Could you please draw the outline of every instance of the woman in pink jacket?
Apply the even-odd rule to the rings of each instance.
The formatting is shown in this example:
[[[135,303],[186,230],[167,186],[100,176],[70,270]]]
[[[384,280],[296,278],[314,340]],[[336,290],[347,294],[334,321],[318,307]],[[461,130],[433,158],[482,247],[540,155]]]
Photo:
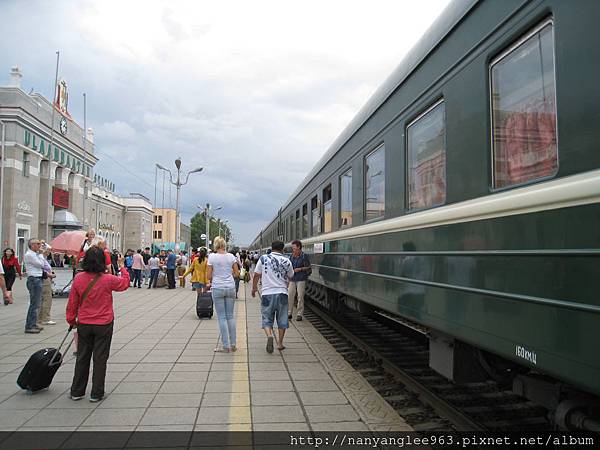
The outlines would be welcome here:
[[[90,364],[93,357],[94,366],[90,402],[99,402],[104,396],[105,381],[107,362],[109,356],[113,330],[114,315],[112,291],[124,291],[128,289],[130,280],[127,270],[120,270],[121,277],[106,273],[104,250],[93,245],[85,254],[82,264],[83,272],[78,273],[73,282],[66,310],[66,318],[69,325],[77,327],[78,335],[78,344],[76,365],[70,394],[72,400],[79,400],[84,397],[88,381]],[[84,292],[93,283],[84,299]],[[122,259],[118,266],[123,267]]]

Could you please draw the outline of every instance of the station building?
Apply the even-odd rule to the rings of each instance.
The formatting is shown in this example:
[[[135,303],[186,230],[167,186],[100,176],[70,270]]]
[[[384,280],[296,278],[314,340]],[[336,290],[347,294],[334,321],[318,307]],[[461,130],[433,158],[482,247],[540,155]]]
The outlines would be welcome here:
[[[93,133],[91,129],[86,130],[72,118],[68,111],[68,97],[66,81],[62,80],[58,83],[55,100],[51,102],[37,92],[26,93],[21,88],[21,72],[14,66],[11,70],[9,85],[0,88],[0,127],[3,158],[0,174],[0,201],[2,208],[0,239],[3,249],[12,246],[21,260],[27,248],[27,240],[32,237],[49,240],[65,230],[96,228],[98,234],[107,238],[110,248],[124,249],[150,245],[152,241],[152,204],[147,198],[139,194],[122,197],[115,194],[113,184],[94,173],[94,167],[98,161],[94,150]]]

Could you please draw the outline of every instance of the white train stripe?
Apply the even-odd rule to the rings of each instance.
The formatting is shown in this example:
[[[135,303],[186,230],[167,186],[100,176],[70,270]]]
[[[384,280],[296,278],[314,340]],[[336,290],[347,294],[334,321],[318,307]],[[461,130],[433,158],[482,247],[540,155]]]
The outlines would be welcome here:
[[[428,210],[345,229],[304,239],[303,245],[334,240],[346,239],[440,226],[450,224],[496,218],[588,204],[600,203],[600,169],[584,173],[519,188]]]

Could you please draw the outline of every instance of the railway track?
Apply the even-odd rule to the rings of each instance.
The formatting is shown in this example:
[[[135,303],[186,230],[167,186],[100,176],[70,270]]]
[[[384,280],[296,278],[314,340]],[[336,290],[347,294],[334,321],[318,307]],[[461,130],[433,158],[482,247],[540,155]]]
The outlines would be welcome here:
[[[314,302],[307,302],[308,310],[305,316],[355,369],[359,371],[391,406],[417,431],[539,431],[552,429],[546,418],[544,409],[503,389],[493,381],[455,385],[428,367],[428,338],[417,330],[407,328],[385,316],[377,314],[365,315],[350,310],[332,315]]]

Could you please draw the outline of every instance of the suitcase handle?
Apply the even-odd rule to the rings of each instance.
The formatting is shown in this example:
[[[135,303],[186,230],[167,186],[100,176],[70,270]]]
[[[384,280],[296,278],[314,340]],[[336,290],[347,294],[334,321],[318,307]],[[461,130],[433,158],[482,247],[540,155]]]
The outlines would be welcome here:
[[[54,354],[53,355],[49,363],[48,362],[49,366],[53,366],[57,364],[62,364],[63,357],[59,360],[61,361],[55,361],[55,357],[60,353],[60,350],[64,344],[66,340],[73,328],[72,324],[68,330],[66,334],[61,343]],[[74,338],[73,338],[66,348],[65,353],[68,351],[72,344],[74,340]]]

